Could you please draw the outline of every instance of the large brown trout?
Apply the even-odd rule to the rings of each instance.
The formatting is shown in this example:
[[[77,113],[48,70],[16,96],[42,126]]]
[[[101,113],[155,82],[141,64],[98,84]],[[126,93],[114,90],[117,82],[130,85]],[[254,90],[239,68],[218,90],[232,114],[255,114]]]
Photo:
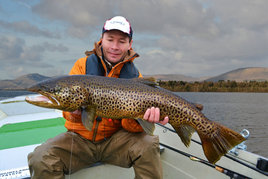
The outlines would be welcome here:
[[[138,120],[147,133],[152,134],[152,128],[153,124],[141,119],[149,107],[159,107],[161,115],[160,118],[164,119],[165,115],[169,117],[169,122],[180,137],[183,143],[188,147],[193,132],[197,132],[201,140],[204,152],[209,162],[214,163],[218,161],[222,155],[226,153],[235,146],[245,140],[240,134],[206,118],[203,113],[199,110],[191,103],[167,90],[162,89],[148,85],[144,81],[136,79],[122,79],[85,75],[72,75],[48,79],[34,85],[27,90],[39,93],[44,96],[32,98],[26,97],[26,102],[42,107],[59,109],[65,111],[74,111],[78,109],[82,110],[82,121],[85,127],[90,131],[96,116],[114,119],[120,119],[125,118]]]

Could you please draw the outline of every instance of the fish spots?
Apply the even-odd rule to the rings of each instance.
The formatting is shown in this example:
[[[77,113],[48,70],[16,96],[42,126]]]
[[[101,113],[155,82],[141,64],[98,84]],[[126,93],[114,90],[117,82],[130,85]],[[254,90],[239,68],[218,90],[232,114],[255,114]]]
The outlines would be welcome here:
[[[238,133],[237,134],[237,141],[233,140],[229,140],[229,137],[235,137],[236,133],[231,134],[231,131],[227,130],[229,136],[223,138],[221,130],[226,130],[217,124],[210,121],[192,104],[180,97],[168,91],[148,86],[135,80],[119,79],[85,75],[73,75],[51,79],[32,88],[32,91],[42,88],[45,94],[52,93],[46,96],[54,103],[49,106],[66,111],[83,107],[87,108],[93,106],[96,110],[96,116],[104,117],[111,119],[133,118],[142,117],[146,110],[152,106],[160,108],[162,118],[169,116],[169,122],[178,133],[185,144],[187,145],[190,136],[193,131],[193,127],[200,135],[200,137],[204,136],[213,138],[214,142],[209,146],[216,147],[214,152],[213,153],[213,158],[208,158],[209,161],[216,162],[214,156],[224,154],[230,146],[234,146],[241,142],[243,137],[239,138]],[[48,105],[48,104],[41,103],[39,106]],[[210,149],[205,151],[214,151]],[[232,141],[232,145],[228,143]]]
[[[170,124],[178,126],[182,124],[188,124],[203,132],[212,131],[213,127],[203,115],[193,105],[182,98],[168,91],[148,86],[135,80],[109,78],[86,75],[87,76],[74,75],[76,76],[70,76],[68,79],[62,80],[61,86],[63,86],[60,95],[63,102],[71,106],[88,105],[95,105],[98,113],[107,116],[112,116],[115,118],[122,118],[122,114],[125,117],[134,118],[138,116],[143,116],[146,110],[152,106],[160,108],[161,119],[168,115],[170,119]]]

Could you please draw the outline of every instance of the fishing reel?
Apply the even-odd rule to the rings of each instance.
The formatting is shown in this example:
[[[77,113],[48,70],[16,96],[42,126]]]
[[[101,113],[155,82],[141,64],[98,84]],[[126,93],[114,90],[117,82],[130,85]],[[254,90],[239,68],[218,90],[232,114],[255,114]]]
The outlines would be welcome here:
[[[229,153],[231,153],[237,156],[239,153],[238,149],[241,150],[247,151],[245,150],[247,150],[247,146],[245,144],[246,140],[236,146],[234,148],[229,151]],[[245,139],[248,139],[250,135],[250,133],[247,129],[243,129],[240,133]]]

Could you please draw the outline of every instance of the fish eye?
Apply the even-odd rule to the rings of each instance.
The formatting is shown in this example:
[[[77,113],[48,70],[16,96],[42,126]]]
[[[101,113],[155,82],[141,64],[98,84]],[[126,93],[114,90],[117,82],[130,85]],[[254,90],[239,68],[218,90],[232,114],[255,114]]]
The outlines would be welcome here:
[[[40,88],[45,91],[50,93],[54,93],[54,88],[52,88],[46,85],[41,85],[41,87]]]

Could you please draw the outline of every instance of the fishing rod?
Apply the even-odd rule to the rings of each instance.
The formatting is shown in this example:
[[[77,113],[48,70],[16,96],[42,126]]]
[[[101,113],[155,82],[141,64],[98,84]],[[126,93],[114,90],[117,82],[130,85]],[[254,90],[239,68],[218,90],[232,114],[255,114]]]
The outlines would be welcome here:
[[[242,161],[239,160],[229,155],[224,154],[226,155],[223,156],[227,157],[227,158],[239,163],[240,164],[244,165],[244,166],[256,171],[266,176],[268,176],[268,173],[264,171],[247,164]],[[163,128],[167,131],[167,130],[177,134],[175,130],[161,124],[158,123],[156,124]],[[193,139],[190,140],[200,145],[202,145],[202,143]]]
[[[234,158],[234,157],[227,155],[223,155],[226,157],[247,167],[260,173],[266,175],[264,176],[268,176],[268,173],[263,171],[259,169],[249,165],[239,160]],[[176,152],[183,154],[188,157],[192,160],[192,159],[194,160],[195,158],[199,160],[196,161],[206,164],[211,165],[214,167],[215,167],[214,165],[209,163],[208,161],[201,159],[201,160],[196,157],[190,155],[190,154],[180,151],[179,150],[174,148],[173,152],[174,151],[176,150]],[[158,123],[156,124],[163,128],[164,128],[165,131],[163,132],[170,131],[177,134],[175,130],[161,124]],[[201,142],[197,141],[193,139],[190,140],[200,145],[202,145]],[[165,146],[168,148],[173,148],[164,144],[162,145]],[[217,169],[223,168],[225,167],[216,166],[220,168],[214,168]],[[230,170],[225,168],[226,172],[228,170]],[[231,171],[235,173],[237,172]],[[248,178],[250,177],[245,177]]]
[[[173,151],[181,154],[187,157],[193,161],[198,162],[199,162],[213,168],[222,173],[230,177],[230,178],[239,179],[253,179],[249,177],[236,172],[226,168],[222,167],[221,166],[212,164],[207,161],[192,155],[190,155],[190,154],[177,149],[165,144],[161,143],[159,144]]]

